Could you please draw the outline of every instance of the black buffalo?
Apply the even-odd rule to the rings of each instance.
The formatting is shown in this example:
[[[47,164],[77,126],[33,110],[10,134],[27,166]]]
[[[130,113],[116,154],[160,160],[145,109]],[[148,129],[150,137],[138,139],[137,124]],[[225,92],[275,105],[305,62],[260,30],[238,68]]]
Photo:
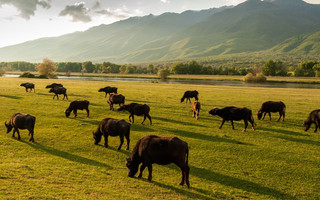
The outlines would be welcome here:
[[[63,87],[63,85],[58,83],[53,83],[51,84],[46,86],[46,88],[50,88],[59,87]]]
[[[77,110],[83,110],[85,109],[87,113],[87,117],[89,117],[89,111],[88,107],[89,105],[89,101],[85,100],[75,100],[77,101],[72,101],[69,106],[65,111],[66,118],[67,117],[69,117],[71,112],[73,111],[73,112],[75,116],[76,118],[77,116]]]
[[[36,118],[33,116],[28,114],[14,113],[10,119],[9,123],[5,122],[5,125],[7,129],[7,133],[8,133],[13,129],[14,129],[13,132],[12,137],[15,137],[15,132],[19,133],[18,134],[18,140],[20,140],[21,139],[19,131],[19,129],[26,129],[29,131],[29,135],[31,135],[29,141],[35,142],[34,141],[34,129]]]
[[[217,115],[223,119],[219,128],[220,129],[221,129],[225,121],[231,121],[232,129],[234,129],[233,121],[237,121],[244,120],[245,125],[245,129],[242,131],[246,131],[246,129],[248,125],[248,121],[251,123],[253,131],[254,130],[255,130],[254,124],[255,124],[252,114],[252,112],[250,109],[244,108],[240,108],[232,106],[228,107],[226,107],[221,109],[215,108],[209,111],[209,114],[213,115]]]
[[[103,88],[102,88],[97,91],[100,92],[105,92],[105,96],[106,98],[108,93],[109,95],[112,93],[117,93],[117,88],[116,87],[112,87],[108,86]]]
[[[149,115],[150,109],[151,108],[147,105],[146,104],[130,103],[131,104],[123,105],[118,109],[118,111],[122,111],[125,110],[129,112],[130,113],[129,118],[130,123],[131,121],[130,117],[131,118],[132,116],[132,123],[134,123],[134,115],[141,116],[143,115],[144,117],[143,121],[140,123],[143,124],[147,116],[148,120],[149,118],[150,124],[151,126],[152,124],[151,116]]]
[[[98,144],[101,140],[102,134],[105,138],[105,142],[104,146],[108,148],[108,136],[119,136],[120,138],[120,144],[118,148],[119,151],[124,141],[124,137],[126,137],[127,142],[127,146],[126,150],[129,150],[130,138],[130,129],[131,125],[124,120],[109,118],[104,118],[100,123],[96,131],[94,132],[93,133],[93,137],[95,141],[94,144]]]
[[[125,96],[124,96],[120,94],[110,94],[109,97],[109,101],[106,102],[109,104],[110,108],[110,110],[114,110],[113,105],[114,104],[119,104],[120,108],[125,102]]]
[[[307,120],[304,121],[305,132],[306,131],[308,131],[311,125],[312,124],[314,123],[315,124],[315,128],[314,132],[317,132],[318,127],[319,129],[319,135],[320,133],[320,109],[319,109],[312,111],[309,115],[307,119]]]
[[[260,109],[257,113],[257,116],[259,120],[262,118],[262,121],[264,119],[266,114],[268,113],[269,115],[270,121],[271,119],[271,112],[279,112],[279,119],[277,120],[278,122],[281,118],[282,117],[284,122],[285,118],[285,112],[286,108],[285,104],[281,101],[277,102],[272,101],[268,101],[263,103]],[[263,114],[263,118],[262,116]]]
[[[188,155],[189,153],[188,144],[176,137],[162,137],[154,135],[148,135],[143,137],[138,141],[126,163],[126,165],[129,170],[128,177],[134,177],[138,170],[140,164],[142,163],[138,177],[141,179],[143,170],[147,167],[149,172],[148,180],[151,181],[152,179],[152,164],[155,163],[161,165],[166,165],[172,163],[176,164],[180,168],[182,173],[182,177],[180,185],[186,184],[188,188],[190,187],[189,180],[189,176]]]
[[[63,100],[66,98],[68,101],[68,95],[67,97],[66,91],[67,89],[63,87],[53,87],[55,88],[51,88],[49,92],[50,93],[54,93],[53,99],[54,99],[56,95],[58,101],[59,97],[58,95],[62,94],[64,95]]]
[[[190,98],[195,98],[195,100],[198,100],[198,93],[199,95],[198,91],[194,90],[195,91],[186,91],[181,99],[181,104],[184,100],[185,99],[186,99],[186,103],[187,103],[189,99],[190,104],[191,102]]]
[[[28,92],[31,92],[33,88],[34,92],[35,92],[35,85],[32,83],[27,83],[29,82],[25,83],[23,83],[19,85],[25,87],[27,93],[29,88],[31,90]]]

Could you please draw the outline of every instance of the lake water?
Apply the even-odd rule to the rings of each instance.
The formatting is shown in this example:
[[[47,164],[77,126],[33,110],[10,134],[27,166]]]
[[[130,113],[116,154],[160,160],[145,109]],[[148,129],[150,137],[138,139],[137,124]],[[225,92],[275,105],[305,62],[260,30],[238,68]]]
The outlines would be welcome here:
[[[71,80],[80,80],[99,81],[122,82],[142,82],[151,83],[184,84],[207,85],[225,86],[229,86],[250,87],[259,87],[282,88],[309,88],[320,89],[320,84],[302,83],[279,83],[275,82],[255,83],[245,83],[241,81],[231,81],[225,80],[221,81],[215,80],[197,80],[175,79],[169,79],[165,81],[161,81],[157,79],[149,78],[133,78],[111,77],[95,77],[75,76],[58,76],[58,79]],[[19,77],[19,75],[7,74],[5,74],[4,77],[10,77],[14,78]]]

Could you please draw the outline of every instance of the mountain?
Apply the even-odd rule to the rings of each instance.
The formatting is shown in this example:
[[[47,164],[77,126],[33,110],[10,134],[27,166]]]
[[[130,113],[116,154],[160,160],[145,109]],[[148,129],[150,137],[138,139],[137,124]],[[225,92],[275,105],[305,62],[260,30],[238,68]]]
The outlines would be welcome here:
[[[197,11],[187,11],[180,14],[174,13],[165,13],[159,16],[149,15],[142,17],[134,17],[108,25],[101,25],[82,32],[78,32],[54,38],[44,38],[8,47],[0,48],[0,61],[15,61],[20,60],[32,62],[38,62],[46,57],[55,61],[81,61],[90,60],[95,62],[108,61],[120,63],[183,59],[246,52],[252,52],[270,49],[277,51],[273,47],[281,44],[288,39],[303,34],[310,34],[320,29],[320,5],[313,5],[300,0],[249,0],[234,7],[226,7]]]

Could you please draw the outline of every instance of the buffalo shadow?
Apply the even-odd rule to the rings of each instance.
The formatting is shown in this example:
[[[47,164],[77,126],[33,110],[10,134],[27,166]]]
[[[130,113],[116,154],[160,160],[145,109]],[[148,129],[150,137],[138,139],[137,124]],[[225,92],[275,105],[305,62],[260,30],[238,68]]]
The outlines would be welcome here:
[[[42,146],[41,144],[34,142],[36,143],[32,143],[20,140],[23,143],[27,144],[33,148],[40,151],[43,151],[49,154],[63,158],[70,161],[93,166],[102,167],[109,169],[112,169],[112,167],[104,163],[99,162],[88,158],[86,158],[76,155],[63,151],[49,147],[45,146]]]
[[[179,124],[187,126],[191,126],[202,127],[207,127],[207,126],[199,124],[187,122],[175,120],[173,119],[164,118],[160,117],[152,117],[152,119],[155,119],[160,120],[165,122],[176,123],[174,124]]]
[[[18,96],[4,95],[0,94],[0,97],[8,98],[13,99],[21,99],[23,98]]]
[[[190,166],[190,174],[199,178],[207,180],[212,182],[216,182],[222,185],[230,187],[235,188],[249,192],[255,193],[257,194],[271,196],[276,198],[277,199],[298,199],[295,197],[278,190],[274,189],[252,182],[238,178],[229,176],[227,175],[216,173],[212,171],[194,166]]]
[[[168,128],[162,128],[165,130],[179,136],[202,140],[214,142],[223,142],[235,144],[249,145],[253,145],[251,144],[245,143],[235,140],[221,137],[217,136],[214,136],[197,133],[188,131],[172,129]]]
[[[129,102],[127,101],[134,103],[152,103],[154,102],[143,100],[139,100],[133,99],[135,100],[129,99],[127,99],[126,97],[125,102]]]
[[[260,129],[264,131],[275,132],[288,135],[295,136],[308,136],[310,135],[303,134],[298,132],[286,130],[281,129],[277,129],[269,128],[261,127]]]
[[[308,140],[304,139],[296,138],[285,136],[274,136],[277,138],[293,142],[298,143],[300,143],[310,145],[320,146],[320,142],[318,141]]]

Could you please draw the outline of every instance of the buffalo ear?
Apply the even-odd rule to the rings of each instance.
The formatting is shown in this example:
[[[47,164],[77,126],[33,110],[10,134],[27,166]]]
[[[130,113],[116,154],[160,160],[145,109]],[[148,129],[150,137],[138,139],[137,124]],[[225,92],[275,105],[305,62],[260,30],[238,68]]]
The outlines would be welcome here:
[[[95,131],[92,131],[93,135],[95,135],[94,132]]]
[[[9,125],[7,123],[7,119],[5,122],[5,126],[8,127]]]

